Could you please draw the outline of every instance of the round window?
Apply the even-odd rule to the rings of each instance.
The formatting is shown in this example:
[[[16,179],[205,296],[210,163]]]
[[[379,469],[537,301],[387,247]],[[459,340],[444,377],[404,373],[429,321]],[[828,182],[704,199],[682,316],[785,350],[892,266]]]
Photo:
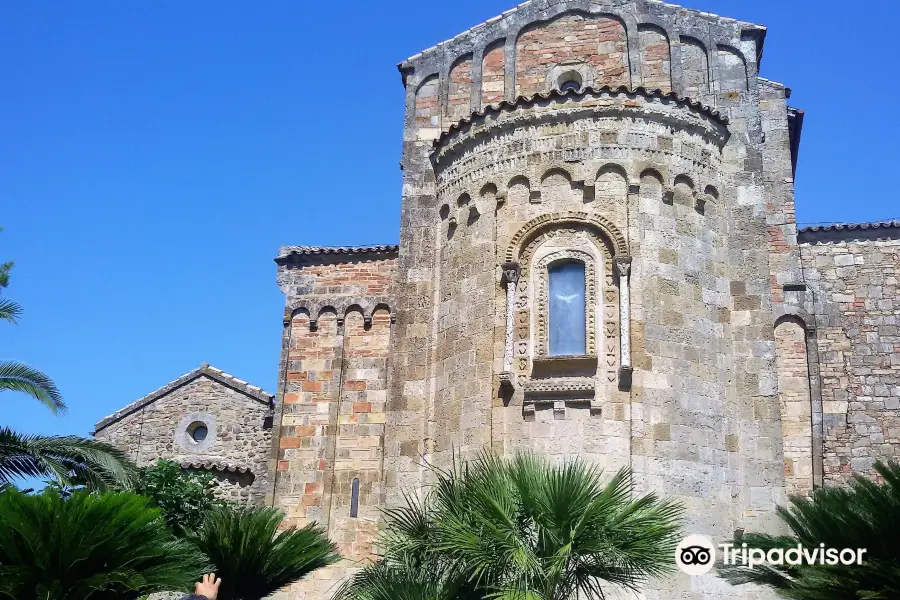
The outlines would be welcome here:
[[[560,91],[564,93],[571,91],[579,92],[582,88],[583,80],[581,75],[576,71],[570,71],[561,75],[558,80],[558,86]]]
[[[204,423],[200,422],[195,422],[189,426],[188,431],[187,431],[190,437],[193,441],[198,443],[204,441],[208,434],[208,427]]]

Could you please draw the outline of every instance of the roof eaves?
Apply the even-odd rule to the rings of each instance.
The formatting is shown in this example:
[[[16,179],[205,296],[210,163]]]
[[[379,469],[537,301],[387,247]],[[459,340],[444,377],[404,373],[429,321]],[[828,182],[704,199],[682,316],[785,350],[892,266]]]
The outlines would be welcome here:
[[[572,90],[562,91],[553,89],[545,93],[538,93],[529,97],[519,96],[514,102],[503,101],[485,106],[482,110],[474,112],[449,127],[434,141],[434,148],[438,147],[450,136],[470,124],[477,118],[482,118],[492,113],[496,114],[505,109],[511,109],[536,103],[542,100],[557,99],[570,97],[575,98],[606,93],[616,95],[633,95],[666,100],[671,100],[698,110],[724,125],[728,125],[729,120],[726,115],[708,106],[687,97],[678,96],[675,92],[664,92],[659,89],[650,90],[642,87],[632,89],[625,86],[614,87],[606,86],[598,88],[588,86],[580,90]]]
[[[279,264],[295,257],[312,256],[334,256],[338,257],[345,256],[350,257],[354,256],[375,255],[393,255],[399,252],[399,245],[371,245],[367,246],[338,246],[334,247],[324,246],[281,246],[275,260]]]
[[[814,242],[830,237],[839,237],[863,234],[869,236],[884,233],[890,237],[900,237],[900,219],[861,223],[838,223],[806,226],[798,230],[798,242]]]

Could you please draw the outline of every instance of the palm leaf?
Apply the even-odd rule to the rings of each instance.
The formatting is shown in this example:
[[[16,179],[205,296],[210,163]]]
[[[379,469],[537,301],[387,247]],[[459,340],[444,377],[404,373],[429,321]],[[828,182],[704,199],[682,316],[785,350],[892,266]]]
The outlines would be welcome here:
[[[23,311],[22,307],[18,304],[8,299],[0,298],[0,320],[5,320],[14,324],[18,324],[18,318],[22,315]]]
[[[177,539],[167,527],[158,510],[149,508],[144,498],[128,493],[113,493],[97,495],[79,491],[65,501],[55,490],[49,489],[39,495],[29,496],[11,489],[0,494],[0,598],[15,600],[61,599],[72,600],[135,600],[152,593],[187,589],[209,568],[206,560],[189,542]]]
[[[4,427],[0,427],[0,484],[21,477],[50,477],[64,485],[85,485],[89,488],[102,490],[111,487],[129,489],[136,483],[137,471],[124,452],[105,443],[76,436],[44,436],[20,434]]]
[[[779,507],[778,512],[793,534],[779,537],[759,534],[745,534],[740,542],[765,551],[774,548],[796,548],[798,544],[810,550],[821,547],[840,549],[866,549],[863,565],[804,565],[776,567],[758,566],[753,569],[732,565],[717,565],[718,575],[736,585],[754,583],[778,589],[784,596],[801,600],[850,600],[900,598],[900,465],[879,463],[874,467],[885,483],[880,484],[857,475],[848,488],[828,488],[816,490],[811,498],[793,497],[789,507]]]
[[[335,546],[327,538],[323,529],[313,523],[301,529],[292,528],[278,531],[284,515],[274,508],[238,507],[229,505],[216,508],[209,516],[199,532],[189,534],[190,539],[209,557],[222,581],[218,596],[219,600],[256,600],[267,596],[300,579],[309,573],[339,560]]]
[[[476,598],[507,600],[566,600],[577,596],[586,600],[598,600],[604,597],[604,584],[634,590],[651,577],[667,574],[674,568],[674,551],[680,536],[681,505],[649,495],[633,500],[631,473],[623,469],[605,484],[600,471],[578,459],[556,466],[532,454],[520,454],[509,460],[485,453],[474,460],[448,471],[434,470],[436,481],[422,502],[408,497],[404,506],[385,511],[386,529],[378,543],[384,555],[345,584],[336,596],[340,600],[388,600],[392,580],[403,590],[403,597],[418,600]]]
[[[47,376],[41,372],[25,364],[13,361],[0,361],[0,391],[17,391],[27,394],[47,406],[54,414],[58,412],[65,412],[66,406],[54,382]]]

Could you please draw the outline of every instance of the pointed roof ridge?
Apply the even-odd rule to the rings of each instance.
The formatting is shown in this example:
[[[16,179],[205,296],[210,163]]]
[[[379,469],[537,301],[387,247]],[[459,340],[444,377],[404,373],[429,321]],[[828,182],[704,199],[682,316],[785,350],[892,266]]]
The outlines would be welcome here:
[[[135,412],[164,396],[201,376],[205,376],[270,406],[274,401],[274,395],[267,392],[262,389],[217,368],[213,367],[208,362],[202,362],[201,366],[177,378],[97,422],[91,435]]]

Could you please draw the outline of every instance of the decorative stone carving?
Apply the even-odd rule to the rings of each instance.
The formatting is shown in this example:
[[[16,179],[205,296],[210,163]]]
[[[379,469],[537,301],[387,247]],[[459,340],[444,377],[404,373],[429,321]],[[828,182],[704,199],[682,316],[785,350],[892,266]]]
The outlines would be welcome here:
[[[629,275],[631,267],[631,256],[619,256],[615,258],[616,269],[619,275],[619,285],[620,307],[619,313],[620,329],[620,364],[622,369],[631,369],[630,328],[630,298]]]
[[[594,378],[578,377],[580,378],[565,378],[551,379],[533,380],[527,383],[525,387],[525,391],[526,395],[538,393],[545,394],[561,394],[590,392],[592,395],[596,387],[596,382]]]
[[[515,323],[515,298],[516,288],[521,270],[517,262],[507,262],[502,266],[503,274],[503,278],[506,283],[506,296],[507,300],[506,309],[506,332],[503,373],[509,375],[513,368],[513,357],[515,333],[514,331]],[[501,374],[501,385],[504,380]],[[507,379],[511,384],[511,377]]]
[[[627,246],[624,236],[609,220],[602,216],[583,212],[567,212],[543,215],[531,220],[515,234],[510,243],[506,255],[507,261],[512,262],[518,257],[525,258],[526,250],[537,237],[545,234],[549,230],[557,226],[573,227],[579,225],[594,232],[598,240],[606,240],[613,245],[614,255],[628,255]],[[521,263],[527,266],[528,261],[522,259]]]

